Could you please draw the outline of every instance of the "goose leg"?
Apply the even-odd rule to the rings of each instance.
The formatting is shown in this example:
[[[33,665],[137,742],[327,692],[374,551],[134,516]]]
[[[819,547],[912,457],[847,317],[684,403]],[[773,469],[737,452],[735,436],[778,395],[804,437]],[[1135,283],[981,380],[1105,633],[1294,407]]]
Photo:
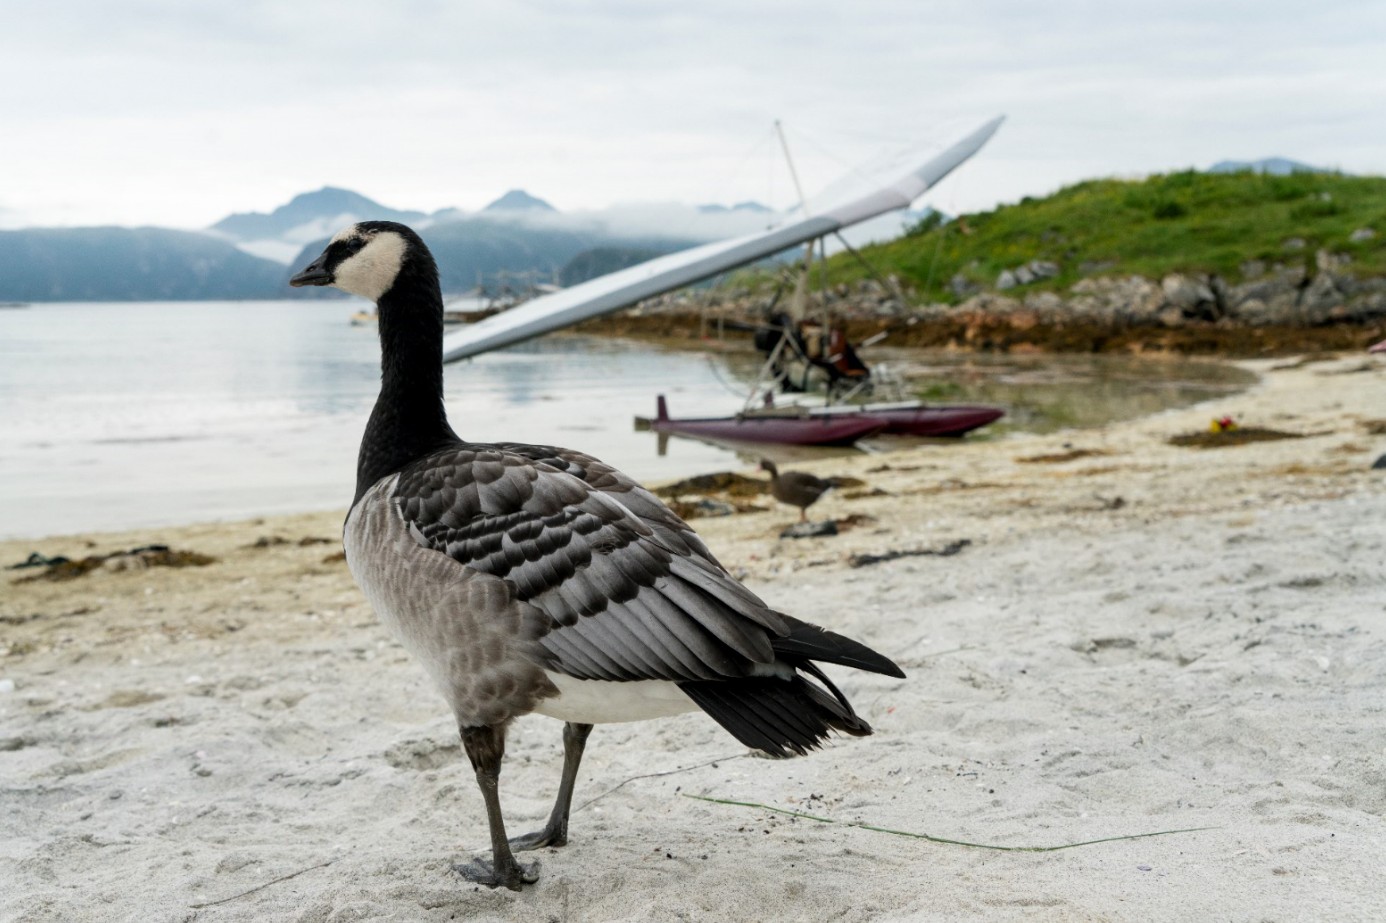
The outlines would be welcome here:
[[[592,729],[593,725],[566,722],[563,733],[564,749],[564,764],[558,796],[548,821],[543,829],[514,839],[509,842],[513,850],[520,851],[548,847],[561,847],[567,844],[568,821],[577,772],[585,749],[586,740]]]
[[[524,884],[538,881],[538,861],[523,867],[515,860],[505,833],[498,792],[498,782],[504,751],[505,727],[461,728],[461,739],[473,767],[485,803],[492,845],[492,856],[490,860],[479,858],[465,864],[453,865],[454,870],[468,880],[491,887],[503,886],[519,892]]]

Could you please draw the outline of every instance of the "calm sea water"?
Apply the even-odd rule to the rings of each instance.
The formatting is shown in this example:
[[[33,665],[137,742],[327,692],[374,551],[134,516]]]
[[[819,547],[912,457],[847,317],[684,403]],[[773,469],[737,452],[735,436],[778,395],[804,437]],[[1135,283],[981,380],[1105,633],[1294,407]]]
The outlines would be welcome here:
[[[0,538],[140,527],[345,506],[353,491],[356,445],[377,391],[379,350],[375,328],[350,326],[351,303],[296,302],[39,304],[20,310],[0,310]],[[755,374],[756,360],[661,350],[629,342],[561,335],[447,367],[446,398],[454,427],[468,439],[528,441],[568,446],[595,454],[644,480],[660,479],[743,466],[754,456],[687,440],[673,439],[661,456],[655,434],[633,430],[633,417],[653,415],[655,394],[667,393],[675,415],[710,415],[737,410],[743,398],[734,391]],[[1019,426],[1034,429],[1098,422],[1199,399],[1233,386],[1217,376],[1156,369],[1128,378],[1094,412],[1073,420],[1072,400],[1093,396],[1092,376],[1109,377],[1111,370],[1050,359],[1031,368],[1025,363],[937,357],[926,362],[905,356],[922,388],[946,399],[1006,399],[1008,377],[1022,379],[1009,393]]]

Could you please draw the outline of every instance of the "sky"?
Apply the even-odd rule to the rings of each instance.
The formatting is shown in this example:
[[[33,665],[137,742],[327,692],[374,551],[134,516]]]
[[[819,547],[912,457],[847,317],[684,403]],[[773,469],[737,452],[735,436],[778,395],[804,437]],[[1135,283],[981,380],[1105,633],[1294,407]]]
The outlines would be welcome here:
[[[942,146],[998,114],[1008,119],[987,148],[922,200],[948,213],[978,211],[1095,176],[1124,177],[1278,155],[1354,173],[1386,174],[1386,4],[1378,0],[1295,2],[1016,0],[683,0],[512,0],[487,2],[418,0],[237,0],[7,0],[0,8],[0,227],[114,224],[202,228],[235,211],[270,211],[296,194],[328,185],[350,188],[397,209],[480,208],[510,188],[522,188],[568,211],[644,202],[727,203],[749,199],[784,208],[798,201],[772,126],[780,119],[808,198],[857,166],[903,147]]]

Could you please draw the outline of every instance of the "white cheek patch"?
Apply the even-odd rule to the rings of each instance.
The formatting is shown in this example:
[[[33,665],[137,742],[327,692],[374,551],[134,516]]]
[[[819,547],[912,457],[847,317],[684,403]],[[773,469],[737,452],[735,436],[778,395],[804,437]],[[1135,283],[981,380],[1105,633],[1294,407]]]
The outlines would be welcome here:
[[[400,271],[407,246],[406,242],[400,235],[390,232],[382,232],[376,234],[360,251],[342,262],[334,270],[333,286],[376,302],[392,286]]]

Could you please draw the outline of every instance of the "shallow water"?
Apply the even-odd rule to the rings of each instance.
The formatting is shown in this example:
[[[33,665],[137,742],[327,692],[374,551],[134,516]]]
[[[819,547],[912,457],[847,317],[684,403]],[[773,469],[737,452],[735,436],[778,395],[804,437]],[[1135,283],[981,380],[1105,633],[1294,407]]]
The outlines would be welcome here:
[[[353,491],[356,445],[378,388],[378,345],[374,328],[350,326],[351,302],[37,304],[28,309],[0,311],[0,538],[159,525],[346,506]],[[653,415],[655,394],[665,392],[675,415],[714,415],[738,410],[758,364],[753,356],[665,351],[631,342],[559,335],[448,367],[445,388],[454,427],[469,439],[555,443],[590,452],[647,481],[742,466],[756,455],[674,438],[661,456],[655,434],[633,430],[633,417]],[[1098,423],[1190,402],[1245,385],[1246,376],[1227,376],[1218,365],[1116,362],[1106,366],[1082,356],[1016,360],[917,354],[889,354],[889,362],[940,399],[998,401],[1013,411],[1000,431]]]
[[[1070,427],[1091,427],[1139,417],[1241,391],[1254,382],[1256,376],[1240,367],[1219,362],[1163,356],[1139,357],[1112,355],[933,354],[922,351],[899,351],[886,356],[885,369],[903,379],[909,396],[937,402],[976,402],[1006,407],[1008,415],[975,438],[998,438],[1012,432],[1051,432]]]

